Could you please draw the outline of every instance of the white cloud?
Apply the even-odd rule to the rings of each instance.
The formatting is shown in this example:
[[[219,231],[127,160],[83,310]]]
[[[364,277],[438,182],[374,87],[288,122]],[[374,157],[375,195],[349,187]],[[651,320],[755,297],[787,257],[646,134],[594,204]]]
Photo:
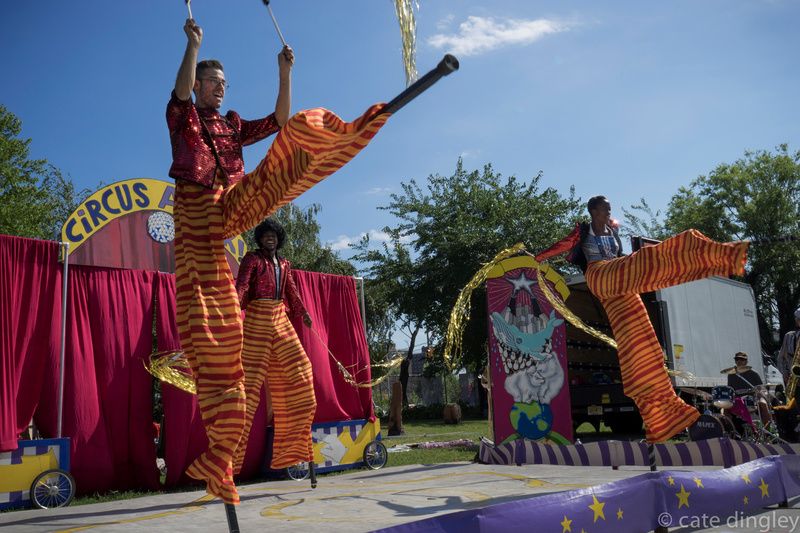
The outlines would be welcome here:
[[[443,18],[437,22],[436,27],[439,31],[443,31],[448,28],[455,19],[455,15],[451,13],[447,15]]]
[[[359,242],[364,236],[369,235],[370,241],[372,243],[387,242],[391,239],[388,233],[376,229],[372,229],[367,232],[363,232],[355,236],[341,235],[328,243],[334,251],[349,250],[350,245]]]
[[[442,33],[434,35],[428,39],[428,43],[436,48],[445,48],[453,54],[463,56],[477,55],[512,44],[529,44],[542,38],[547,35],[566,31],[571,28],[568,23],[547,19],[526,20],[522,19],[512,19],[500,20],[489,17],[469,16],[466,21],[460,24],[458,34],[446,34]]]
[[[384,195],[390,193],[393,189],[389,187],[373,187],[373,188],[363,191],[363,194],[370,195]]]

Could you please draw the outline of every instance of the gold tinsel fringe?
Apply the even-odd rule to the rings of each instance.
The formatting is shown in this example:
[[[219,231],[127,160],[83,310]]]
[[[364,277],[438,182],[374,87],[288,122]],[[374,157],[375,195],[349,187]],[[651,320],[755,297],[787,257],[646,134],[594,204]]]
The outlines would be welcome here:
[[[190,367],[183,351],[156,352],[150,356],[149,364],[145,362],[145,367],[150,374],[162,381],[191,394],[196,394],[196,385],[191,373]],[[389,362],[371,365],[375,367],[387,368],[387,374],[373,381],[361,383],[357,382],[353,375],[333,354],[316,331],[311,329],[326,349],[346,383],[358,388],[371,388],[388,379],[390,371],[402,363],[403,357],[397,357]]]
[[[149,373],[161,381],[169,384],[191,394],[196,394],[196,385],[187,360],[183,351],[169,351],[151,354],[149,361],[145,366]]]
[[[618,344],[610,337],[582,322],[580,318],[570,311],[563,302],[551,292],[543,276],[541,268],[537,270],[537,277],[538,283],[545,297],[553,308],[557,310],[570,324],[584,332],[604,342],[616,350]]]
[[[443,358],[447,369],[453,369],[452,359],[460,356],[464,329],[469,319],[471,310],[471,293],[486,280],[488,274],[496,264],[506,258],[523,251],[525,247],[523,243],[518,243],[501,251],[489,262],[481,268],[461,291],[451,312],[450,320],[446,334]]]
[[[418,79],[415,54],[416,50],[416,24],[414,10],[415,6],[419,11],[419,4],[414,0],[394,0],[397,17],[401,33],[402,49],[402,53],[406,79],[406,85],[409,86]]]

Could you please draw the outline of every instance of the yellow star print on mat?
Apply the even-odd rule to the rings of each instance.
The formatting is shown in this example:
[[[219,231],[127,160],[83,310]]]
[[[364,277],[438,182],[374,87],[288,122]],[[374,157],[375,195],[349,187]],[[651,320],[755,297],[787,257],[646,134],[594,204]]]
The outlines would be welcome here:
[[[681,484],[681,491],[675,494],[678,498],[678,508],[679,510],[684,504],[688,509],[689,505],[689,497],[691,493],[685,490],[683,484]]]
[[[696,484],[698,488],[704,488],[703,484],[701,479],[697,477],[696,476],[693,480]]]
[[[617,519],[620,520],[623,518],[623,511],[620,507],[617,512]]]
[[[744,505],[747,505],[749,503],[749,499],[746,495],[745,497],[744,495],[743,500]]]
[[[596,496],[592,496],[594,504],[588,506],[594,513],[593,522],[596,522],[600,517],[605,521],[604,510],[605,503],[601,503],[601,502],[597,500]]]
[[[768,493],[769,486],[765,482],[763,478],[761,478],[761,483],[759,486],[760,491],[761,489],[761,494],[762,498],[770,497],[769,496],[769,491]]]
[[[571,526],[572,520],[570,520],[565,516],[564,515],[564,519],[560,524],[562,527],[562,533],[572,532]]]
[[[748,474],[743,474],[741,477],[741,478],[746,484],[750,484],[751,482],[751,481]]]
[[[674,486],[675,484],[674,478],[671,476],[670,475],[667,479],[668,483],[670,486]]]

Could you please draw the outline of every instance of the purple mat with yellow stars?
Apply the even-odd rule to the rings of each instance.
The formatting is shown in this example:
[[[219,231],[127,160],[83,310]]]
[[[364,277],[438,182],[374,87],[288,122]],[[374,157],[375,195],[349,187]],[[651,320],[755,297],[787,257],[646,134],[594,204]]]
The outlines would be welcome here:
[[[800,456],[790,455],[765,457],[731,468],[700,472],[659,471],[585,489],[549,494],[441,516],[379,530],[394,533],[443,532],[523,532],[590,533],[629,531],[651,531],[659,527],[676,527],[688,524],[697,516],[717,516],[721,524],[732,517],[740,518],[762,512],[764,506],[780,503],[800,494]]]

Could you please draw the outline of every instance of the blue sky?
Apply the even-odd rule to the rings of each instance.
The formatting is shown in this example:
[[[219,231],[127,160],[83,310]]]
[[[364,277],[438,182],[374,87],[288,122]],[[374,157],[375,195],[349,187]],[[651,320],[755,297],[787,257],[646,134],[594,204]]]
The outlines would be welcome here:
[[[379,209],[403,181],[452,172],[459,156],[470,170],[491,163],[500,174],[529,178],[543,171],[543,184],[567,192],[572,184],[583,199],[602,193],[610,197],[617,211],[644,196],[655,208],[663,208],[680,186],[751,149],[771,149],[783,142],[800,149],[799,71],[798,66],[800,3],[793,1],[692,0],[663,2],[620,1],[421,0],[417,18],[417,66],[424,74],[449,50],[459,58],[462,68],[395,115],[355,161],[299,199],[297,204],[321,203],[322,239],[339,249],[360,235],[396,222]],[[6,78],[0,86],[0,102],[23,120],[23,137],[32,138],[32,156],[49,160],[83,188],[135,177],[166,178],[171,156],[163,113],[186,42],[182,27],[187,12],[182,0],[141,0],[125,2],[83,0],[75,2],[4,2],[0,18],[0,44]],[[405,87],[398,25],[391,0],[272,0],[272,6],[284,35],[296,51],[293,109],[324,106],[351,120],[374,102],[389,100]],[[274,109],[279,41],[261,0],[194,0],[191,10],[206,33],[200,55],[222,59],[231,88],[222,109],[234,108],[247,119],[263,116]],[[245,150],[246,169],[252,169],[266,152],[266,142]]]

